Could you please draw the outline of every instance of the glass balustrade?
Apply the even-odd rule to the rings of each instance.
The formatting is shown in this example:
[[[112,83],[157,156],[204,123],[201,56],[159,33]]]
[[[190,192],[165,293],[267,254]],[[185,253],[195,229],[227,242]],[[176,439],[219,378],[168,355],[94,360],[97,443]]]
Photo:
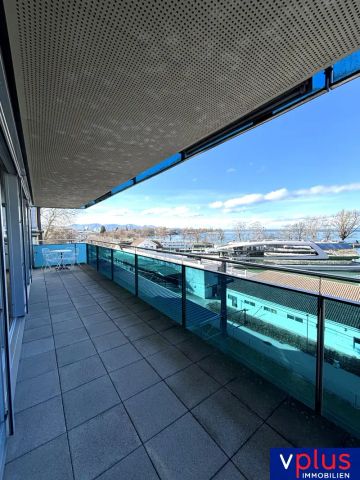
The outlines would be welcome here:
[[[140,298],[176,322],[259,374],[286,392],[359,437],[360,435],[360,319],[358,283],[340,279],[300,272],[278,270],[274,268],[249,265],[237,265],[219,260],[203,259],[173,254],[166,257],[166,253],[117,250],[88,244],[87,251],[87,262],[101,273]]]

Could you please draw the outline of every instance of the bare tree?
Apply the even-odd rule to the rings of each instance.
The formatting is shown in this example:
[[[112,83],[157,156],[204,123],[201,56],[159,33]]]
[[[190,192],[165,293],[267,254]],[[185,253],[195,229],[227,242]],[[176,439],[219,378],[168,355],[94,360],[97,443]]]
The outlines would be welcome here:
[[[55,234],[57,235],[61,233],[64,233],[64,229],[69,228],[76,220],[78,214],[78,210],[68,209],[46,208],[41,208],[41,220],[43,231],[43,236],[44,240],[48,240],[50,238],[55,238]]]
[[[155,231],[156,236],[160,238],[161,239],[165,239],[168,235],[168,229],[165,227],[157,227]]]
[[[333,220],[333,224],[336,231],[338,235],[341,240],[345,240],[347,238],[353,233],[360,227],[360,210],[345,210],[343,209],[334,215]]]
[[[102,235],[106,233],[106,228],[103,224],[100,228],[100,232],[98,232]]]
[[[305,240],[306,236],[307,229],[306,222],[304,221],[301,221],[294,223],[287,226],[287,238],[290,240],[295,240],[300,241]]]
[[[217,233],[217,238],[220,244],[222,244],[224,241],[225,237],[225,233],[223,229],[219,228],[216,233]]]
[[[245,222],[239,221],[235,223],[234,228],[236,236],[238,241],[242,241],[246,239],[247,231],[246,233],[247,228],[247,224]]]
[[[321,224],[322,240],[326,241],[330,241],[333,236],[334,232],[334,222],[333,217],[325,216],[321,218]]]
[[[309,240],[314,241],[318,241],[319,237],[322,221],[321,217],[313,216],[315,217],[307,217],[305,220],[305,231],[306,229],[305,235]]]
[[[263,225],[259,222],[253,222],[249,227],[250,232],[251,240],[256,241],[260,241],[264,240],[265,236],[265,230]]]

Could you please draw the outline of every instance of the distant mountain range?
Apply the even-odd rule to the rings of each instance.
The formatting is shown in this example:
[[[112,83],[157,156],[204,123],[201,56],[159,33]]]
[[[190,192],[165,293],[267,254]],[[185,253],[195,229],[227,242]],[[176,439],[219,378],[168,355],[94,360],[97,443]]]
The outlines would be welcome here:
[[[115,230],[117,228],[132,230],[140,228],[154,228],[154,226],[152,225],[147,225],[125,224],[126,225],[118,224],[106,224],[94,223],[90,223],[88,224],[72,224],[71,227],[76,230],[81,230],[96,231],[100,230],[100,229],[102,225],[106,228],[106,232],[107,231]]]

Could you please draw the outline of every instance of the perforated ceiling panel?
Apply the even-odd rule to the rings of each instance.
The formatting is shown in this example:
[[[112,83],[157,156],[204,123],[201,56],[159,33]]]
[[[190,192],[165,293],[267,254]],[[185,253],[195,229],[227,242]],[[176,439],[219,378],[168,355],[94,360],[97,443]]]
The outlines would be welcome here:
[[[160,0],[4,0],[24,134],[35,203],[42,206],[77,207],[103,194],[120,183],[201,139],[265,103],[360,47],[360,13],[358,1],[344,0],[251,0]]]

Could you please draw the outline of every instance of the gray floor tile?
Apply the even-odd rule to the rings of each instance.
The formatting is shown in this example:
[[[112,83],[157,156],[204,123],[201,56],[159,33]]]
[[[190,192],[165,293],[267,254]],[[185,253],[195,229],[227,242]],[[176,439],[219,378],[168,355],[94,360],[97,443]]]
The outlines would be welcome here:
[[[50,313],[49,315],[45,315],[38,318],[31,318],[31,316],[30,315],[26,316],[24,329],[25,331],[40,327],[42,326],[51,325]]]
[[[112,316],[110,311],[109,315],[120,329],[122,329],[138,324],[140,324],[145,323],[136,315],[131,313],[123,316],[117,317]]]
[[[72,305],[72,302],[70,297],[68,296],[60,296],[62,297],[52,298],[54,299],[49,298],[49,303],[50,309],[60,306],[65,306]]]
[[[191,337],[191,338],[185,341],[178,344],[177,347],[180,350],[193,362],[197,362],[213,353],[214,353],[214,348],[209,345],[203,341],[195,337]]]
[[[159,376],[145,360],[141,360],[113,372],[110,375],[119,394],[122,400],[126,400],[126,399],[151,386],[161,380]]]
[[[61,367],[78,361],[87,358],[96,354],[96,350],[93,344],[90,339],[81,342],[57,349],[57,356],[59,367]]]
[[[186,409],[166,385],[163,381],[134,396],[125,402],[125,406],[138,431],[142,441],[146,441],[186,412]]]
[[[239,378],[231,382],[226,387],[245,404],[263,418],[266,419],[274,410],[286,398],[286,394],[276,387],[249,370],[244,368],[239,374]]]
[[[101,292],[100,290],[100,292],[96,292],[92,293],[92,295],[97,301],[101,306],[105,305],[113,301],[116,301],[114,296],[111,294],[105,291]]]
[[[22,345],[21,359],[25,359],[49,351],[54,350],[54,341],[52,337],[48,337],[46,338],[33,341],[26,343]]]
[[[230,460],[213,478],[213,480],[246,480],[245,478],[234,465]]]
[[[141,320],[147,322],[159,317],[161,315],[159,311],[154,308],[148,308],[148,309],[142,312],[137,313]]]
[[[269,480],[270,472],[269,473],[270,457],[270,448],[288,448],[292,446],[281,437],[267,425],[263,425],[255,434],[240,450],[232,459],[232,460],[242,473],[250,480]]]
[[[176,422],[168,427],[145,444],[146,448],[159,474],[162,479],[181,480],[208,480],[227,462],[227,458],[205,431],[191,415],[187,414]]]
[[[60,314],[64,314],[66,313],[70,315],[71,313],[75,313],[77,311],[72,303],[66,303],[68,304],[58,305],[54,307],[50,307],[50,312],[52,317],[57,315]]]
[[[100,476],[97,480],[156,480],[159,478],[144,448],[140,447],[125,458]]]
[[[109,320],[109,321],[93,324],[87,325],[87,330],[89,334],[92,338],[98,337],[112,332],[117,332],[118,328],[113,322]]]
[[[87,317],[93,315],[97,313],[103,313],[103,312],[102,308],[98,305],[93,305],[89,306],[81,307],[77,308],[78,314],[79,314],[81,318]]]
[[[52,336],[52,328],[50,324],[49,325],[39,326],[39,327],[24,331],[23,339],[23,343],[49,337]]]
[[[119,397],[109,377],[107,375],[96,379],[68,392],[64,392],[63,399],[67,428],[70,429],[109,409],[119,403],[120,401]]]
[[[129,310],[125,307],[122,304],[122,303],[117,300],[113,297],[109,300],[110,299],[103,301],[99,301],[99,303],[104,311],[108,312],[116,309],[123,310],[128,313],[129,313]]]
[[[17,379],[18,382],[41,375],[48,372],[53,370],[57,370],[57,366],[55,353],[54,349],[49,351],[21,360],[19,364]]]
[[[63,333],[77,329],[83,327],[83,324],[80,318],[73,318],[73,319],[55,323],[53,325],[53,330],[54,334],[58,334]]]
[[[98,352],[103,352],[122,345],[128,343],[128,339],[117,329],[117,331],[93,338],[93,341]]]
[[[289,400],[281,405],[272,415],[267,422],[271,426],[297,447],[344,447],[347,434],[326,420],[325,418],[315,415],[315,413],[305,406],[293,400]]]
[[[82,295],[73,299],[73,302],[77,309],[79,307],[84,307],[88,306],[97,305],[97,303],[91,295]]]
[[[192,337],[191,333],[178,326],[174,326],[162,332],[162,336],[171,344],[175,345],[179,344]]]
[[[191,364],[190,360],[174,347],[171,346],[165,350],[163,350],[151,356],[147,357],[148,360],[156,371],[164,378],[173,374]]]
[[[32,315],[37,313],[41,313],[45,311],[48,307],[48,302],[46,301],[42,301],[44,302],[31,303],[29,306],[29,313]]]
[[[96,313],[92,315],[84,316],[82,319],[83,322],[85,326],[103,322],[106,322],[110,320],[109,316],[104,312],[99,312],[101,313]]]
[[[204,372],[196,365],[190,365],[190,366],[171,376],[166,379],[166,382],[174,393],[178,396],[185,405],[190,409],[192,408],[204,399],[220,388],[220,385],[211,377]]]
[[[262,424],[262,420],[254,414],[247,408],[235,397],[224,388],[214,394],[192,410],[193,414],[203,426],[210,435],[225,452],[228,456],[232,456],[240,447],[256,430]]]
[[[73,344],[84,340],[89,339],[89,337],[84,327],[82,327],[77,329],[62,333],[56,334],[54,336],[55,344],[56,348],[59,348]]]
[[[70,312],[61,312],[54,314],[51,315],[51,317],[53,324],[58,323],[56,322],[70,321],[70,320],[79,318],[79,316],[76,311],[77,310],[74,310]]]
[[[19,382],[16,387],[15,406],[15,413],[45,401],[60,394],[60,389],[59,378],[57,370],[53,370],[51,371],[39,376]]]
[[[136,298],[134,302],[129,305],[129,308],[134,312],[138,314],[147,311],[151,308],[148,303],[138,298]]]
[[[134,362],[138,360],[142,359],[142,357],[130,343],[123,345],[104,352],[100,353],[100,355],[106,367],[109,372],[121,368]]]
[[[147,337],[155,333],[153,329],[143,322],[141,323],[124,328],[122,328],[122,332],[132,341],[134,341],[142,338]]]
[[[175,325],[175,322],[174,322],[168,318],[163,316],[160,316],[160,317],[153,319],[147,323],[158,332],[162,332]]]
[[[215,353],[215,354],[208,356],[204,358],[199,362],[198,361],[199,366],[221,384],[225,384],[231,380],[237,377],[239,365],[234,362],[230,359],[221,354]]]
[[[70,296],[66,293],[62,293],[64,294],[50,294],[48,295],[48,299],[50,304],[53,304],[53,302],[58,303],[64,303],[64,301],[68,301],[70,298]]]
[[[16,429],[16,435],[8,438],[7,457],[8,462],[51,440],[65,432],[65,423],[61,398],[62,397],[58,396],[45,402],[23,411],[15,415]]]
[[[69,432],[69,441],[72,454],[75,477],[76,480],[88,480],[92,479],[106,470],[134,450],[140,445],[140,441],[123,406],[119,405],[87,422],[75,428]]]
[[[62,435],[55,439],[15,460],[6,465],[4,480],[72,480],[73,476],[68,444],[67,435]]]
[[[106,371],[98,355],[90,357],[68,365],[64,366],[59,369],[60,378],[62,390],[64,392],[88,382],[106,374]]]
[[[165,340],[160,334],[156,334],[141,339],[134,342],[134,346],[140,351],[143,356],[149,356],[154,354],[162,350],[167,349],[170,345],[167,340]]]

